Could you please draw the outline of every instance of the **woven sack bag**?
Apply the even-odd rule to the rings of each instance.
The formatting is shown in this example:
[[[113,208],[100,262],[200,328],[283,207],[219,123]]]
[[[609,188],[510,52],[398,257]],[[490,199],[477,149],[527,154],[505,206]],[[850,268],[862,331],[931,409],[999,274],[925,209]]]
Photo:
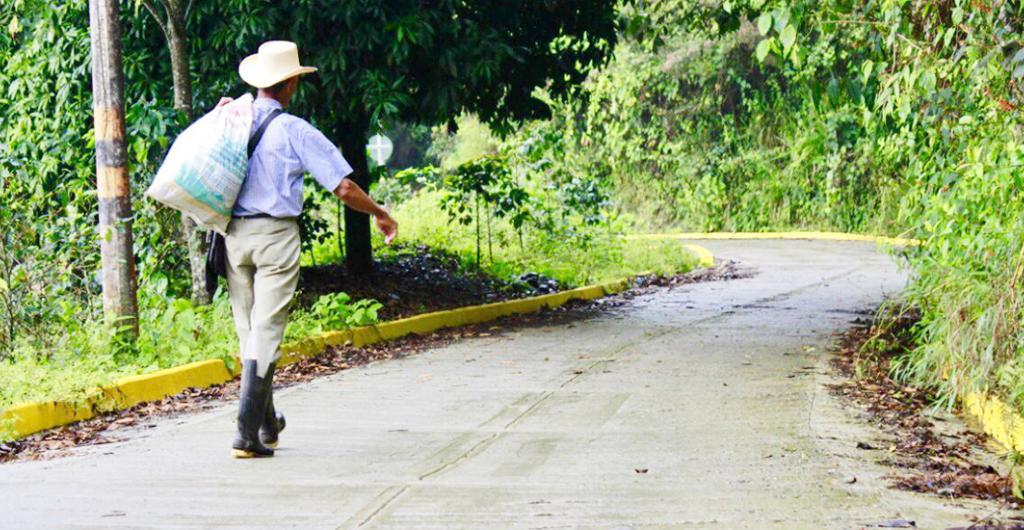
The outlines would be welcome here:
[[[187,128],[176,138],[150,186],[145,194],[156,201],[187,214],[201,227],[224,234],[231,219],[231,213],[247,173],[248,161],[247,149],[253,118],[251,94],[247,94],[204,115]]]

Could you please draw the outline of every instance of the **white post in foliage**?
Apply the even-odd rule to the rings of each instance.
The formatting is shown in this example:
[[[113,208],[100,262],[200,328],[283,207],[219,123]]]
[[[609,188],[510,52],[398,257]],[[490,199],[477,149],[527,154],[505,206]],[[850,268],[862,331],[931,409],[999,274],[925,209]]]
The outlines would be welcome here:
[[[378,166],[383,166],[390,157],[393,151],[393,143],[388,137],[380,134],[377,134],[370,138],[367,148],[372,159],[376,162]]]

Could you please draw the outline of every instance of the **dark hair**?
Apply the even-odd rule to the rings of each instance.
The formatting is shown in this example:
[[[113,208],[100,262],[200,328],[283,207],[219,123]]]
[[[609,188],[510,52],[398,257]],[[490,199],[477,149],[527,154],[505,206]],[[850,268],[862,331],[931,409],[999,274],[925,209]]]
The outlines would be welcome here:
[[[288,78],[266,88],[262,89],[271,94],[276,95],[280,94],[291,80],[293,78]]]

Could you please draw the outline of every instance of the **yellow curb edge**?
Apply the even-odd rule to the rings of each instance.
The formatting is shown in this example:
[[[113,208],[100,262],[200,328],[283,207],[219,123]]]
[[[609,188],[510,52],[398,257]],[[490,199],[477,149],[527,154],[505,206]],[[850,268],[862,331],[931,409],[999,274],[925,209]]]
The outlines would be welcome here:
[[[923,243],[918,239],[835,232],[807,231],[791,231],[789,232],[749,232],[663,233],[628,235],[624,237],[628,240],[657,239],[711,240],[819,240],[842,241],[861,241],[896,246],[919,246]]]
[[[0,413],[0,425],[9,423],[15,437],[19,438],[47,429],[92,418],[99,414],[129,408],[142,402],[159,400],[169,395],[174,395],[190,387],[203,388],[230,381],[233,377],[223,360],[209,359],[149,373],[122,378],[111,384],[89,391],[84,399],[78,402],[64,401],[51,401],[20,404],[7,408]]]
[[[224,360],[210,359],[117,380],[113,384],[91,390],[82,401],[52,401],[18,404],[0,411],[0,434],[6,429],[17,439],[48,429],[92,418],[103,413],[126,409],[143,402],[159,400],[179,393],[189,388],[204,388],[230,381],[239,373],[241,364],[236,357],[232,368]],[[535,312],[545,308],[556,308],[571,300],[592,300],[624,291],[630,286],[629,278],[540,296],[428,313],[369,326],[337,331],[331,331],[282,345],[279,367],[322,353],[327,347],[350,343],[356,348],[414,334],[426,334],[442,329],[481,323],[512,315]],[[697,255],[700,267],[712,266],[715,259],[709,251],[696,245],[684,245],[687,250]]]
[[[1008,452],[1024,453],[1024,418],[999,398],[984,392],[974,392],[966,395],[962,400],[964,414],[981,430],[992,438]]]
[[[714,266],[714,257],[712,253],[704,247],[694,244],[683,244],[684,248],[686,248],[698,257],[698,266],[707,268]]]

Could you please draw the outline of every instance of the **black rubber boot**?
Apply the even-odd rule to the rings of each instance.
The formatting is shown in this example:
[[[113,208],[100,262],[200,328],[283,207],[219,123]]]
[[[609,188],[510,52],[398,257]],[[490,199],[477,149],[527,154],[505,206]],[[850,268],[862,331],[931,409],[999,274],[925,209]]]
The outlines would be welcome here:
[[[259,431],[265,415],[271,388],[274,365],[270,366],[265,377],[261,378],[257,376],[257,363],[254,359],[243,361],[239,400],[238,427],[238,432],[234,441],[232,455],[237,458],[249,458],[270,457],[274,456],[274,450],[263,445],[260,440]]]
[[[286,427],[286,421],[283,414],[275,410],[273,399],[273,391],[272,388],[268,394],[266,409],[260,431],[260,440],[267,447],[276,449],[278,445],[278,435]],[[275,363],[271,363],[268,373],[274,372],[275,367]]]

